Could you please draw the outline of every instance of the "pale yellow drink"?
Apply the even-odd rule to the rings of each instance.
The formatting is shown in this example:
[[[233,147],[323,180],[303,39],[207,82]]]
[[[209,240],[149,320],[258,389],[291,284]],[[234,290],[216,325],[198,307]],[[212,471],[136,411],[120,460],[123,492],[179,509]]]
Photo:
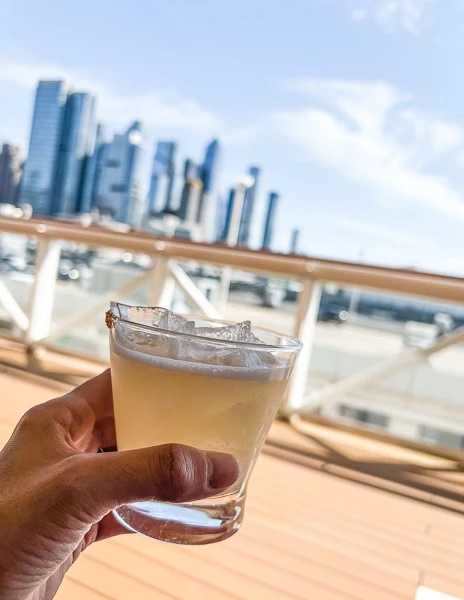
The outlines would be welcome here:
[[[241,462],[241,478],[233,488],[240,487],[260,450],[283,395],[287,384],[285,369],[267,367],[252,369],[197,364],[158,357],[123,348],[114,340],[111,345],[111,360],[114,391],[114,404],[118,449],[125,450],[170,443],[180,443],[205,450],[231,453]]]

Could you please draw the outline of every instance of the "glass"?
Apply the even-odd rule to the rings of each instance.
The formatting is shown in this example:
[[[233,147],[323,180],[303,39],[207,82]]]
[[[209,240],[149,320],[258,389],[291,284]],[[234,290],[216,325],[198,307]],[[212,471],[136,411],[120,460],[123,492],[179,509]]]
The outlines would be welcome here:
[[[114,404],[118,451],[172,443],[180,443],[207,451],[225,452],[233,455],[240,463],[240,476],[230,488],[219,495],[203,500],[178,504],[158,502],[140,502],[121,507],[115,511],[117,519],[132,530],[160,540],[184,544],[206,544],[226,539],[238,530],[243,519],[248,480],[287,387],[294,361],[301,347],[298,341],[259,329],[252,330],[262,343],[254,343],[219,339],[189,334],[149,326],[151,310],[113,304],[107,322],[110,328],[110,346]],[[192,317],[197,327],[219,328],[229,324]]]

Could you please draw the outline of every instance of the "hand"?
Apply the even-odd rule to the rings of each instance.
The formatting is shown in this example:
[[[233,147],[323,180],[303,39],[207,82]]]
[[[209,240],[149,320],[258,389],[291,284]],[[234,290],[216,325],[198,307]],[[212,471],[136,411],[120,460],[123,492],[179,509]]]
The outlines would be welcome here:
[[[123,452],[97,453],[99,449],[116,445],[113,413],[110,370],[64,396],[35,407],[22,418],[0,456],[0,599],[5,600],[49,600],[53,598],[66,572],[83,550],[93,542],[127,532],[112,516],[111,511],[118,506],[132,502],[154,499],[176,502],[200,499],[219,493],[231,485],[238,477],[239,467],[234,458],[228,454],[209,453],[176,444]]]

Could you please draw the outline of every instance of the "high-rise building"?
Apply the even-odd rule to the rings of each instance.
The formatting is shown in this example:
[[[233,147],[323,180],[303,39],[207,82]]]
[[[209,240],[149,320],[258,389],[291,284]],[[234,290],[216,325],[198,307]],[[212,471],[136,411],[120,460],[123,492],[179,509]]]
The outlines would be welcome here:
[[[67,97],[67,89],[64,81],[40,81],[38,85],[35,100],[29,147],[29,153],[25,166],[20,189],[19,202],[31,204],[34,213],[51,216],[56,172],[57,167],[63,121],[64,109]]]
[[[256,199],[257,189],[260,173],[260,168],[256,167],[250,167],[248,172],[254,179],[254,184],[246,189],[241,219],[238,238],[238,244],[249,245],[250,234],[252,221]]]
[[[144,149],[143,144],[144,140],[143,127],[140,122],[134,122],[124,134],[115,135],[113,140],[109,145],[106,161],[104,165],[101,179],[100,192],[97,205],[100,209],[108,211],[115,220],[136,226],[140,224],[144,212],[140,194],[140,173]]]
[[[207,203],[207,197],[211,195],[214,187],[214,182],[220,154],[220,147],[218,139],[213,139],[207,147],[204,161],[200,169],[200,178],[202,182],[203,188],[198,208],[198,213],[196,219],[198,223],[202,222],[204,209]]]
[[[262,249],[268,249],[271,247],[273,234],[275,217],[279,195],[275,192],[270,192],[268,201],[268,205],[265,224],[262,243]]]
[[[81,208],[81,196],[83,191],[85,163],[94,152],[96,132],[95,111],[95,98],[89,94],[80,92],[69,94],[65,107],[56,171],[52,205],[52,215],[67,215],[77,213]]]
[[[221,233],[218,239],[218,241],[226,242],[229,234],[234,204],[235,196],[235,188],[231,188],[229,191],[228,197],[226,205],[225,216]]]
[[[182,220],[186,220],[192,223],[197,221],[197,216],[201,197],[202,185],[202,180],[198,177],[199,173],[199,169],[196,163],[190,159],[185,160],[183,173],[184,181],[182,189],[180,205],[176,215]]]
[[[18,199],[18,192],[21,175],[22,165],[22,160],[20,148],[9,144],[4,144],[0,156],[0,203],[12,204],[16,204]]]
[[[82,213],[88,213],[93,207],[97,205],[100,188],[102,171],[105,162],[109,144],[105,142],[105,138],[103,125],[99,123],[96,130],[95,145],[94,152],[86,158],[84,168],[84,173],[80,205],[78,211]]]
[[[291,236],[290,251],[291,254],[298,254],[299,250],[298,249],[298,245],[300,234],[300,230],[298,229],[293,229],[292,232]]]
[[[176,142],[158,142],[154,156],[152,172],[148,197],[148,213],[158,212],[164,209],[170,212],[173,208],[172,203],[172,193],[175,177],[175,169],[177,146]]]

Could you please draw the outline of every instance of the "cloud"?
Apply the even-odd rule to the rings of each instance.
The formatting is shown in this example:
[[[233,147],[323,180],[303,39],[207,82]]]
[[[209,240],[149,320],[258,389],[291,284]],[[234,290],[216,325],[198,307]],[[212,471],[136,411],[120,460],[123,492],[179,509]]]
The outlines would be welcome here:
[[[357,22],[362,21],[368,18],[368,14],[366,10],[361,8],[355,8],[351,11],[350,15],[353,21]]]
[[[274,123],[281,135],[286,135],[295,141],[306,151],[308,159],[317,160],[336,169],[350,180],[367,184],[382,192],[383,196],[410,202],[454,219],[464,220],[464,198],[450,183],[446,178],[426,172],[424,166],[448,152],[458,153],[463,141],[463,134],[459,127],[430,115],[411,106],[411,97],[385,82],[366,82],[302,78],[284,83],[286,89],[304,94],[308,99],[308,106],[298,110],[281,110],[273,114]]]
[[[352,20],[356,22],[363,21],[368,19],[373,21],[388,31],[393,31],[398,29],[402,29],[414,34],[420,33],[419,32],[427,20],[432,8],[438,4],[438,0],[347,0],[351,7],[349,13]]]
[[[144,92],[131,94],[119,93],[101,81],[94,78],[87,72],[80,70],[68,70],[58,65],[42,64],[30,64],[0,61],[0,83],[7,83],[33,89],[39,79],[64,79],[74,85],[80,90],[84,90],[96,95],[98,100],[98,111],[103,115],[106,121],[119,126],[125,126],[131,121],[137,118],[143,121],[147,126],[188,128],[197,129],[221,129],[221,124],[218,118],[192,98],[182,97],[176,89],[151,89]]]

